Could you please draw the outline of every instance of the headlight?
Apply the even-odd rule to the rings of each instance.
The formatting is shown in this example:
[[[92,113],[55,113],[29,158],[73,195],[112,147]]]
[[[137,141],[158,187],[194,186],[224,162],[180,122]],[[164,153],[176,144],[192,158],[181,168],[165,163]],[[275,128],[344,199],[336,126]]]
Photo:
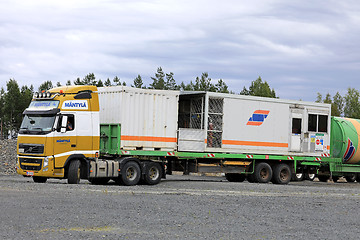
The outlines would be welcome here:
[[[48,162],[49,158],[47,157],[45,157],[44,160],[44,166],[42,167],[47,167],[48,166]]]

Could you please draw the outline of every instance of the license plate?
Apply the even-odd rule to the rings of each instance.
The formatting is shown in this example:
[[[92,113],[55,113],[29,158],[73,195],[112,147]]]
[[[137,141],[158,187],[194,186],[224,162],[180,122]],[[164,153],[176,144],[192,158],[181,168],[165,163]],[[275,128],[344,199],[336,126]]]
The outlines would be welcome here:
[[[27,171],[26,174],[28,176],[33,176],[34,174],[34,172],[32,171]]]

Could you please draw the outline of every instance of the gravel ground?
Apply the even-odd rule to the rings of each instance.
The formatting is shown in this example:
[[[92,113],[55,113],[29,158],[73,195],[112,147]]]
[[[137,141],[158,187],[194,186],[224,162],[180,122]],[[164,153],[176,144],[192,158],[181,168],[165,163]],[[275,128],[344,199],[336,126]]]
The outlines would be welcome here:
[[[159,184],[154,186],[143,185],[130,187],[115,185],[111,183],[103,186],[91,185],[85,180],[78,185],[69,185],[63,180],[50,180],[44,184],[36,184],[30,178],[14,175],[0,175],[1,222],[0,239],[173,239],[341,239],[359,239],[360,232],[359,223],[360,183],[352,183],[293,182],[286,186],[269,184],[229,183],[222,177],[190,176],[170,176]]]
[[[0,140],[0,174],[4,174],[9,175],[14,174],[16,173],[15,169],[17,154],[17,145],[16,147],[17,140],[15,139],[7,139],[5,140]]]

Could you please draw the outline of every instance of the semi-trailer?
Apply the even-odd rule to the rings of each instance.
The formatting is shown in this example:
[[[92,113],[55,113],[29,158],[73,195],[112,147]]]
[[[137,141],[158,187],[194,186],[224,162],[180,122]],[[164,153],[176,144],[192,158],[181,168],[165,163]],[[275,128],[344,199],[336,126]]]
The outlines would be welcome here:
[[[229,181],[241,182],[246,179],[251,182],[286,184],[292,179],[300,180],[306,177],[312,179],[317,173],[320,180],[335,179],[344,175],[348,181],[356,180],[360,182],[360,156],[357,152],[359,142],[360,123],[357,119],[331,118],[331,105],[327,104],[198,91],[190,92],[133,88],[122,86],[100,87],[79,85],[54,88],[48,91],[35,94],[29,106],[23,113],[24,117],[18,135],[18,150],[17,173],[26,176],[32,176],[35,182],[45,182],[49,178],[67,179],[68,183],[73,184],[79,183],[80,179],[86,179],[95,184],[106,183],[111,180],[124,185],[137,185],[140,181],[149,184],[156,184],[174,171],[205,173],[223,173]]]

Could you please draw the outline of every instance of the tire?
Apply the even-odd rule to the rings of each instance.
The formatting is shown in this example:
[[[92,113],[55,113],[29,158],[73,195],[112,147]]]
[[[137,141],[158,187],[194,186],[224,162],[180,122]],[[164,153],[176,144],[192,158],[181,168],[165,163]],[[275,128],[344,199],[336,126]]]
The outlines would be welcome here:
[[[145,165],[143,179],[145,183],[149,185],[153,185],[157,184],[161,181],[162,175],[162,169],[159,163],[151,162],[150,162]]]
[[[357,173],[356,176],[356,180],[359,184],[360,182],[360,173]]]
[[[305,174],[301,172],[302,173],[296,173],[292,175],[292,180],[295,181],[303,181],[304,180],[304,176]]]
[[[80,167],[81,165],[80,160],[74,160],[70,162],[68,170],[68,184],[78,184],[80,181]]]
[[[250,174],[246,176],[247,181],[250,183],[255,183],[256,181],[254,175],[255,174]]]
[[[46,179],[48,178],[44,177],[33,176],[33,181],[36,183],[44,183],[48,180]]]
[[[103,185],[107,184],[110,180],[110,178],[90,178],[89,180],[91,184],[96,185]]]
[[[317,174],[311,173],[306,173],[304,177],[305,177],[306,180],[313,181],[315,179],[316,175]]]
[[[259,162],[261,163],[256,164],[254,172],[254,178],[256,182],[261,183],[269,183],[272,178],[272,170],[269,164],[264,162]]]
[[[127,186],[132,186],[138,184],[140,180],[141,175],[141,171],[139,166],[136,162],[132,161],[128,161],[130,162],[125,163],[124,167],[121,168],[120,175],[118,178],[118,181],[115,182],[117,182]]]
[[[319,181],[323,182],[327,182],[330,177],[331,176],[325,175],[320,175],[318,176],[317,176],[319,180]]]
[[[333,182],[337,182],[338,181],[340,177],[336,176],[332,176],[332,178]]]
[[[287,184],[290,182],[291,178],[291,171],[290,167],[286,164],[282,164],[284,163],[275,165],[274,169],[273,170],[273,175],[272,182],[275,184]]]
[[[345,178],[347,181],[347,182],[351,183],[356,181],[356,174],[351,174],[347,176],[345,176]]]
[[[226,179],[230,182],[242,182],[246,179],[246,175],[244,174],[230,173],[226,173],[228,174],[225,174]]]

